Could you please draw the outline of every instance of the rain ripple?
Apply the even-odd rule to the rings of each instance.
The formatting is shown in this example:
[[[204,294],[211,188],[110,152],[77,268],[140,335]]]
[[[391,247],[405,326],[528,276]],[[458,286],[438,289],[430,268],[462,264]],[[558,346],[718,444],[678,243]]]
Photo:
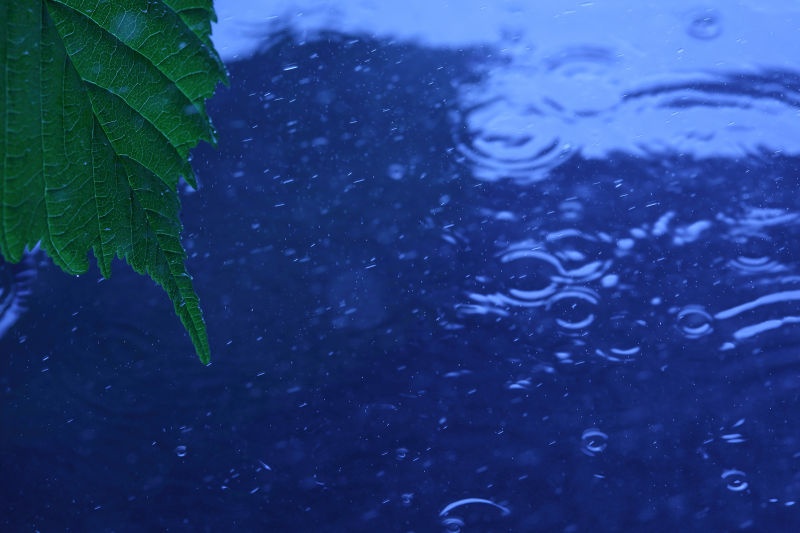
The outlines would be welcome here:
[[[588,456],[594,456],[600,454],[607,448],[608,442],[608,435],[597,428],[589,428],[582,433],[581,440],[581,452]]]
[[[749,485],[747,481],[745,472],[737,469],[730,469],[723,471],[721,477],[725,483],[727,489],[733,492],[741,492],[746,490]]]
[[[733,72],[719,71],[684,72],[652,71],[653,65],[636,63],[631,57],[611,48],[585,46],[512,57],[509,64],[491,70],[482,82],[462,88],[462,110],[454,119],[454,144],[475,178],[486,181],[509,179],[528,184],[548,179],[554,169],[575,156],[602,160],[616,153],[642,157],[681,155],[695,159],[761,157],[771,153],[800,155],[800,128],[795,117],[800,97],[798,75],[788,71]],[[722,32],[717,12],[706,11],[691,15],[687,33],[698,40],[712,40]]]
[[[800,290],[792,290],[768,294],[719,312],[714,317],[720,320],[730,319],[749,311],[768,306],[771,310],[775,305],[800,300]],[[776,329],[787,324],[795,324],[800,323],[800,316],[788,315],[759,321],[736,329],[733,334],[734,339],[739,341],[753,337],[763,332]]]
[[[459,314],[496,314],[508,317],[508,308],[541,308],[553,317],[560,327],[566,330],[581,330],[591,325],[595,319],[595,308],[600,302],[600,294],[585,284],[604,278],[612,264],[611,259],[597,259],[598,251],[581,247],[576,244],[597,242],[597,238],[576,230],[566,230],[547,234],[544,242],[526,241],[510,244],[499,256],[500,263],[513,266],[509,284],[503,292],[485,293],[471,292],[469,296],[473,303],[457,306]],[[616,283],[602,282],[602,286],[610,286]]]
[[[713,318],[702,306],[696,305],[688,305],[677,313],[677,320],[678,326],[685,337],[692,339],[696,339],[709,334],[713,331]]]

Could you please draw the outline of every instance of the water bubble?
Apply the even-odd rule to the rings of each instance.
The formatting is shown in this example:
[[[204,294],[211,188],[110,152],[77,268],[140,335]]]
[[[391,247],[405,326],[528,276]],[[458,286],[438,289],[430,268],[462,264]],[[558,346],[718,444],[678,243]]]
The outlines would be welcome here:
[[[702,307],[698,305],[689,305],[682,309],[677,316],[677,323],[679,328],[685,337],[692,339],[698,338],[707,335],[713,331],[712,318],[710,314]]]
[[[406,170],[404,166],[399,164],[392,164],[388,166],[387,175],[393,180],[401,180],[405,175]]]
[[[397,461],[405,459],[408,453],[408,449],[403,447],[401,447],[396,449],[395,454]]]
[[[442,519],[442,523],[445,528],[445,532],[450,533],[460,533],[461,529],[464,525],[463,520],[453,517]]]
[[[568,222],[576,222],[583,218],[584,206],[580,202],[573,200],[561,202],[559,205],[559,209],[561,213],[561,220]]]
[[[405,493],[401,494],[401,501],[404,506],[410,506],[413,500],[414,494],[415,493]]]
[[[581,440],[581,451],[588,456],[594,456],[604,451],[607,447],[608,435],[597,428],[589,428],[582,433]]]
[[[722,472],[721,478],[725,481],[727,489],[733,492],[740,492],[746,490],[749,486],[746,480],[746,475],[743,471],[735,469],[729,469]]]
[[[687,32],[690,36],[700,40],[710,40],[716,38],[722,33],[721,18],[719,14],[715,10],[710,9],[695,13],[694,12],[687,28]]]
[[[180,445],[176,447],[174,451],[178,457],[182,457],[186,456],[187,451],[187,447],[184,445]]]

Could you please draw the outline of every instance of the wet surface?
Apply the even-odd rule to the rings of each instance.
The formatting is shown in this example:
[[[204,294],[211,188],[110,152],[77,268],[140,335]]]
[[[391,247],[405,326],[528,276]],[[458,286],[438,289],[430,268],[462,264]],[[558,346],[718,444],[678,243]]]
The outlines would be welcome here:
[[[527,71],[487,48],[435,49],[328,32],[303,38],[277,31],[263,53],[230,65],[232,84],[208,106],[219,132],[219,151],[203,146],[194,158],[202,189],[183,195],[186,249],[211,334],[213,365],[199,366],[164,294],[118,264],[111,279],[98,283],[96,272],[71,280],[50,266],[40,266],[30,308],[0,341],[2,402],[0,409],[1,524],[10,531],[227,531],[671,531],[788,530],[800,524],[800,416],[796,409],[800,379],[800,257],[793,246],[800,238],[797,159],[743,133],[719,134],[716,123],[733,113],[746,131],[772,112],[777,126],[796,108],[796,78],[787,72],[726,73],[636,85],[636,92],[613,82],[614,55],[597,48],[573,48]],[[689,15],[685,37],[706,43],[725,36],[724,13],[701,10]],[[649,127],[685,107],[695,113],[673,128]],[[573,93],[594,76],[608,83],[608,92]],[[534,94],[508,88],[529,77],[546,83]],[[645,138],[625,126],[633,121],[652,134]]]

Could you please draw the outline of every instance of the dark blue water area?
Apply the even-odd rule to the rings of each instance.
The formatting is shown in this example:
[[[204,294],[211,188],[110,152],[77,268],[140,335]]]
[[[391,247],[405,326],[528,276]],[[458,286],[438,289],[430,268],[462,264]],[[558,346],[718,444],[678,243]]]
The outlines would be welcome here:
[[[198,362],[165,294],[118,263],[110,280],[99,281],[97,271],[71,279],[37,255],[38,274],[19,319],[0,341],[0,530],[16,531],[465,531],[791,531],[800,526],[800,325],[800,269],[797,158],[765,153],[739,159],[617,155],[598,160],[572,154],[537,181],[477,179],[459,88],[481,80],[487,65],[499,61],[490,49],[443,50],[330,33],[303,42],[278,32],[258,55],[229,65],[232,83],[208,104],[220,137],[218,150],[200,146],[193,159],[202,187],[182,194],[185,248],[209,328],[213,362],[208,368]],[[772,72],[754,81],[766,88],[783,74]]]

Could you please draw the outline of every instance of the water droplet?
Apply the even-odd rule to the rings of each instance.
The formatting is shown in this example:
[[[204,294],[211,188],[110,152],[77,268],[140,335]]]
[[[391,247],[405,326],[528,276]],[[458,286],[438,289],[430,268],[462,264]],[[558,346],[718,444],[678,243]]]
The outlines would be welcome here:
[[[734,492],[740,492],[746,490],[749,486],[746,480],[746,475],[743,471],[735,469],[731,469],[723,471],[721,478],[725,481],[727,489]]]
[[[588,456],[594,456],[604,451],[607,447],[608,435],[597,428],[589,428],[582,433],[581,440],[581,451]]]
[[[397,460],[401,460],[405,459],[408,453],[408,449],[406,448],[401,447],[401,448],[396,449],[396,458]]]
[[[178,457],[183,457],[186,455],[187,451],[187,447],[184,445],[180,445],[176,447],[174,451]]]
[[[679,311],[677,318],[678,327],[685,336],[692,339],[701,337],[707,335],[713,331],[712,320],[711,315],[700,306],[696,305],[690,305]]]

